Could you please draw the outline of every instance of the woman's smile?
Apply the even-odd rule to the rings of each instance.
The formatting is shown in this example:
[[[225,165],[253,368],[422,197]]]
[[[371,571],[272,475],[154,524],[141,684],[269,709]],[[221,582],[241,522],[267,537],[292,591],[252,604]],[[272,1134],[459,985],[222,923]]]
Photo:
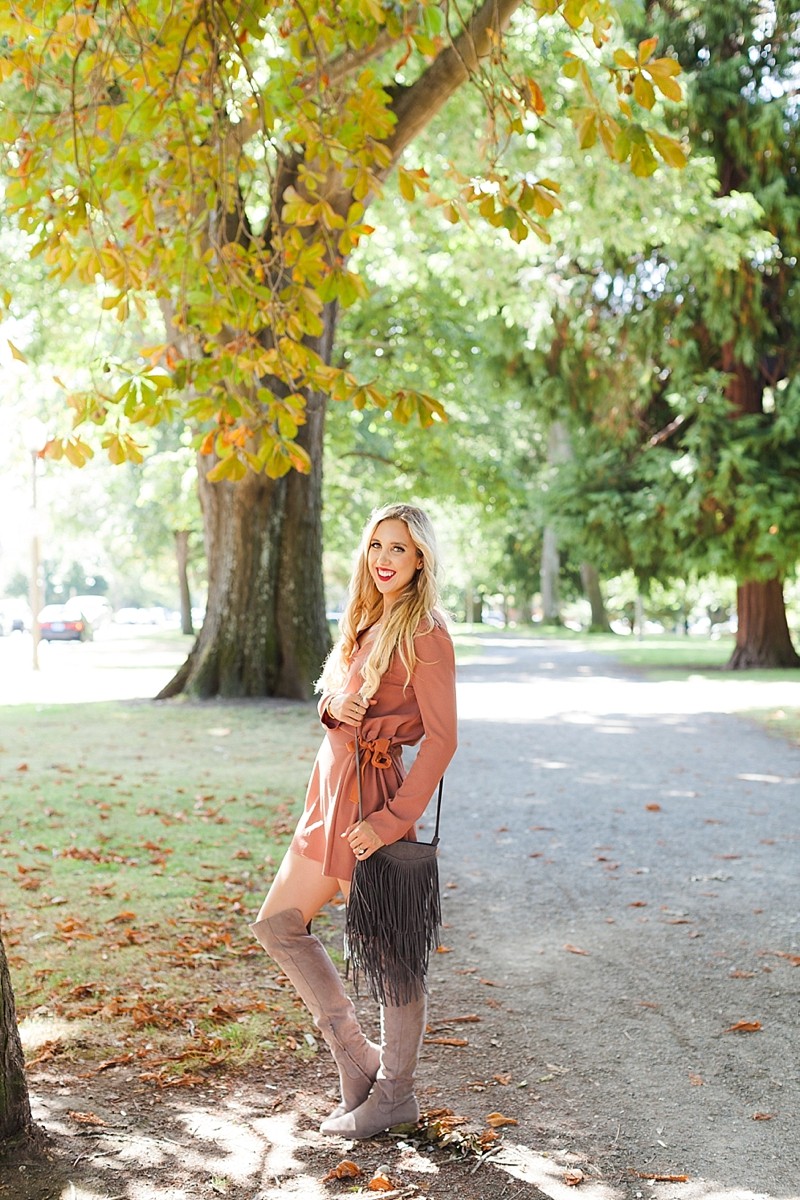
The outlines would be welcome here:
[[[411,582],[422,565],[422,556],[411,538],[407,525],[402,520],[389,518],[379,523],[375,530],[368,549],[368,567],[373,580],[384,600],[386,610]]]

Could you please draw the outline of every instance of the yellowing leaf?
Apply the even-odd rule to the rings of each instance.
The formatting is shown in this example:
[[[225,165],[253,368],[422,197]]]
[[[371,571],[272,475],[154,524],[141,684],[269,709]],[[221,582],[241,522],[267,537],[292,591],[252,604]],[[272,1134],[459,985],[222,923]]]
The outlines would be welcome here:
[[[644,65],[651,57],[658,43],[658,37],[651,37],[639,43],[638,50],[638,61],[640,65]]]
[[[489,1126],[493,1128],[499,1128],[507,1125],[518,1126],[518,1121],[511,1117],[506,1116],[498,1112],[492,1112],[487,1116],[486,1121]]]
[[[646,177],[652,174],[657,168],[657,162],[647,142],[636,142],[631,146],[630,161],[632,173],[638,177]]]
[[[648,110],[652,109],[655,103],[655,92],[653,86],[643,74],[639,73],[634,77],[633,90],[633,94],[637,103]]]
[[[614,61],[620,66],[628,70],[633,69],[637,66],[636,60],[624,49],[617,49],[614,53]]]
[[[414,181],[409,172],[402,166],[398,168],[398,185],[401,196],[406,200],[410,202],[415,200],[416,190]]]
[[[656,150],[668,166],[678,169],[684,168],[687,161],[687,154],[677,140],[654,131],[650,131],[650,140]]]
[[[218,482],[226,480],[235,482],[243,478],[247,472],[247,467],[237,456],[231,455],[221,459],[219,463],[208,472],[206,478],[211,482]]]
[[[12,343],[10,339],[7,339],[7,343],[12,353],[12,357],[16,360],[26,364],[28,363],[26,356]]]

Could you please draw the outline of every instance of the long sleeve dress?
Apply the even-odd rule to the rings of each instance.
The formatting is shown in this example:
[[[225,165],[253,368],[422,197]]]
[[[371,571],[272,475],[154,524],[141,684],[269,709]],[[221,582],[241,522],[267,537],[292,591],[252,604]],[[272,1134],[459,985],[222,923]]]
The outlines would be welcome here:
[[[445,627],[436,620],[431,630],[418,633],[414,640],[417,662],[407,685],[405,665],[396,651],[360,728],[360,752],[362,768],[363,814],[385,844],[403,839],[416,840],[416,821],[421,817],[456,749],[455,661],[452,641]],[[329,693],[320,699],[320,714],[327,731],[314,763],[303,812],[290,847],[292,851],[321,863],[324,875],[347,881],[351,879],[356,858],[347,840],[340,835],[358,819],[354,748],[356,727],[334,720],[326,711]],[[353,657],[342,692],[358,693],[362,684],[361,669],[370,647],[361,645]],[[402,758],[402,746],[415,744],[423,739],[411,769],[406,773]]]

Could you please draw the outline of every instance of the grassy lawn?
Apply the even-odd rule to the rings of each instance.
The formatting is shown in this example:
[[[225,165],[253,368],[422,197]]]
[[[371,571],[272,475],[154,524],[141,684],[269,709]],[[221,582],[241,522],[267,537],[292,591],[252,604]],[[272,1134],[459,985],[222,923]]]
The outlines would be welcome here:
[[[70,706],[0,708],[0,887],[3,935],[9,957],[19,1013],[38,1048],[32,1057],[74,1054],[98,1064],[122,1056],[145,1061],[159,1076],[188,1075],[198,1063],[245,1058],[266,1040],[296,1037],[293,995],[274,988],[275,971],[245,926],[255,915],[295,823],[321,732],[313,706],[287,703],[158,703],[134,701]]]

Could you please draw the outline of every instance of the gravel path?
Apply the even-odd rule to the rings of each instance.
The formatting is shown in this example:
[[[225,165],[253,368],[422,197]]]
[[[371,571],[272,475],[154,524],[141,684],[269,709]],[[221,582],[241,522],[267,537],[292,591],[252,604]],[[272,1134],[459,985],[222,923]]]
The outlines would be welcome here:
[[[738,679],[653,683],[564,643],[486,636],[481,657],[460,669],[460,748],[446,787],[442,861],[449,954],[436,958],[431,1009],[434,1020],[473,1011],[482,1019],[470,1035],[467,1064],[429,1053],[425,1075],[436,1091],[461,1072],[465,1108],[496,1109],[521,1121],[518,1129],[507,1129],[509,1170],[555,1196],[566,1194],[561,1182],[547,1180],[545,1159],[584,1165],[586,1186],[600,1175],[594,1197],[800,1197],[800,936],[800,750],[728,710],[800,701],[799,685],[743,685]],[[688,1176],[689,1183],[648,1180],[646,1176]]]

